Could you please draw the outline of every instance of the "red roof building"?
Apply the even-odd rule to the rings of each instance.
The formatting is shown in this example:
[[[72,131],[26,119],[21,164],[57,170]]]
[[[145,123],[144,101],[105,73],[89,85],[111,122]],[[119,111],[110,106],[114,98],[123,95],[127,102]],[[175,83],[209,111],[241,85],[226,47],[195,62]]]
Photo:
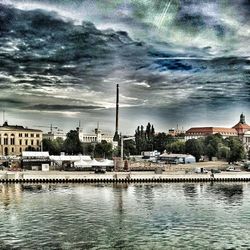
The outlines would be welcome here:
[[[232,137],[239,137],[242,141],[246,150],[250,150],[250,127],[245,121],[245,116],[241,113],[240,120],[233,128],[215,127],[193,127],[186,131],[185,138],[185,140],[203,138],[209,135],[218,134],[222,135],[223,138]]]
[[[233,128],[237,130],[237,132],[239,135],[243,135],[246,132],[250,130],[250,126],[247,124],[246,124],[245,120],[245,116],[242,114],[241,114],[239,123],[236,124]]]
[[[185,135],[186,140],[191,139],[196,139],[210,135],[217,134],[221,134],[224,138],[234,136],[238,136],[237,130],[233,128],[215,127],[193,127],[186,131],[186,137]]]

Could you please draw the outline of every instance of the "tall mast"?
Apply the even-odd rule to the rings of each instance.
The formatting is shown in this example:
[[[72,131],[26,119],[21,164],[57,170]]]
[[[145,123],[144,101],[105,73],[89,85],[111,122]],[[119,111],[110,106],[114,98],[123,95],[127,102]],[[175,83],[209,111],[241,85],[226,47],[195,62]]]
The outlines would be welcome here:
[[[119,141],[119,84],[117,84],[116,87],[116,117],[115,130],[114,141]]]

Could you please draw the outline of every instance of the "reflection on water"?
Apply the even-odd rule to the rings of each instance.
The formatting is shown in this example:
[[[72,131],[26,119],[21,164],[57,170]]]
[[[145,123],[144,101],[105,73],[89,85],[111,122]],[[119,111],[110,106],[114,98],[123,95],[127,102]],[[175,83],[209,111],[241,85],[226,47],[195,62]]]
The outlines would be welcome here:
[[[0,185],[0,249],[187,249],[242,249],[250,247],[248,234],[250,227],[250,184],[232,183],[171,183],[167,184],[95,184],[81,185],[73,184],[51,185],[47,184],[39,185]]]

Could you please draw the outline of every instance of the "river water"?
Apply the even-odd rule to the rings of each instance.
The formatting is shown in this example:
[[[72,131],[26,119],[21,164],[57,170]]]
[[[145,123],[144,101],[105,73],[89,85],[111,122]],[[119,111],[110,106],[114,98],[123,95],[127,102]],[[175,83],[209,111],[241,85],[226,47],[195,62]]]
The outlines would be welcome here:
[[[170,183],[168,184],[104,184],[82,185],[78,184],[60,185],[0,185],[0,249],[146,249],[250,249],[250,184],[244,183]]]

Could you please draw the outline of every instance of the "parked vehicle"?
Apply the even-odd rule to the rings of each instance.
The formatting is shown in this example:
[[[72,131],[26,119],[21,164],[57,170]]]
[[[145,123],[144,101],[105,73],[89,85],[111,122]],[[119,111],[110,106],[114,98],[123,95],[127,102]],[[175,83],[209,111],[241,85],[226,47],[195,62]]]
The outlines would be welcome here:
[[[95,169],[95,173],[98,174],[105,174],[106,172],[106,168],[100,167],[96,167]]]
[[[221,173],[221,170],[217,169],[211,169],[211,173]]]
[[[196,168],[194,171],[195,173],[200,174],[207,174],[208,172],[209,171],[204,168]]]
[[[226,171],[233,172],[240,172],[241,170],[240,169],[235,167],[236,166],[230,166],[226,168]]]

